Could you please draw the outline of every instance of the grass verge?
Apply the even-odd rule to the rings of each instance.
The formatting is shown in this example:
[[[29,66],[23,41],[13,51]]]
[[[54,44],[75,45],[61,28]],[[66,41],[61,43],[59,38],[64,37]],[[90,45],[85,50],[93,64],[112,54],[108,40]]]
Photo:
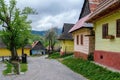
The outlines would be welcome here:
[[[2,72],[4,76],[5,75],[6,75],[10,73],[14,72],[16,71],[12,71],[14,67],[13,64],[12,64],[7,61],[3,62],[6,64],[6,69],[2,71],[4,72]],[[28,65],[25,63],[20,63],[20,72],[26,72],[28,69]]]
[[[55,59],[68,57],[69,56],[73,55],[73,53],[67,54],[65,54],[61,56],[59,52],[55,52],[55,53],[49,55],[49,58]]]
[[[28,69],[28,65],[25,63],[21,63],[20,66],[21,72],[26,72]]]
[[[67,58],[61,61],[61,62],[67,66],[74,71],[80,74],[82,74],[82,75],[90,80],[120,80],[120,73],[114,72],[108,70],[93,63],[92,63],[89,61],[84,60],[80,59],[71,58]]]
[[[6,64],[6,68],[7,69],[3,70],[3,75],[7,75],[8,73],[12,73],[12,66],[13,68],[12,64],[6,61],[4,63]]]

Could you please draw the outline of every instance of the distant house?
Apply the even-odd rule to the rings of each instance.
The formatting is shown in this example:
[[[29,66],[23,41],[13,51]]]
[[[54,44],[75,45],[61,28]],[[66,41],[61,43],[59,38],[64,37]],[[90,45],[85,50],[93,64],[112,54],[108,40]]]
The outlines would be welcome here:
[[[95,10],[95,9],[99,3],[99,0],[84,0],[84,2],[82,10],[80,15],[79,20],[73,27],[69,32],[72,33],[74,40],[74,55],[77,59],[78,58],[88,59],[88,55],[93,54],[94,50],[94,44],[95,46],[94,41],[94,37],[93,24],[84,22],[89,18],[91,12]]]
[[[61,44],[61,48],[60,53],[61,55],[69,53],[73,53],[73,47],[74,49],[73,45],[74,46],[72,34],[68,32],[70,31],[69,30],[75,25],[73,24],[65,23],[62,30],[62,34],[59,36],[58,40],[60,40]]]
[[[41,54],[39,55],[45,54],[45,48],[41,42],[42,41],[37,41],[33,43],[31,51],[31,55],[32,55]]]
[[[5,44],[1,41],[0,42],[0,57],[3,56],[11,56],[11,52],[7,49]],[[28,57],[30,54],[30,49],[32,48],[31,45],[26,45],[24,48],[24,53],[27,54]],[[18,56],[21,56],[22,54],[22,49],[21,48],[17,50]]]
[[[87,22],[92,22],[94,24],[95,36],[95,45],[94,60],[99,63],[113,68],[118,69],[120,70],[120,0],[103,0],[93,13],[91,14],[89,20],[88,18]]]

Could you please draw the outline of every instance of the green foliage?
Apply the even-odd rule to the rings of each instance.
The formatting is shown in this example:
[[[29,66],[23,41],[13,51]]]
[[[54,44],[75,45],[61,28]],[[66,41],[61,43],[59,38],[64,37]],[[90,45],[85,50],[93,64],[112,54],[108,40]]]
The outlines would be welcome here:
[[[81,59],[67,58],[63,60],[62,63],[64,64],[74,71],[80,74],[81,74],[90,80],[120,80],[120,73],[114,72],[112,72],[106,69],[94,64],[95,63],[91,63],[90,61],[83,60]]]
[[[8,5],[5,1],[6,0],[0,0],[0,23],[2,27],[4,27],[2,31],[2,37],[1,35],[2,40],[7,47],[11,52],[12,53],[12,57],[15,56],[13,57],[17,56],[17,52],[16,49],[23,47],[27,44],[28,44],[29,39],[31,35],[31,24],[30,26],[31,21],[27,19],[27,18],[29,14],[34,14],[35,12],[32,8],[26,7],[22,10],[21,10],[18,8],[16,6],[17,1],[15,0],[9,0],[9,1]]]
[[[54,53],[53,53],[49,55],[49,58],[55,59],[60,58],[60,53],[58,52]]]
[[[3,74],[6,75],[9,73],[12,73],[12,66],[13,68],[12,64],[6,61],[5,60],[6,68],[7,69],[3,70]]]
[[[28,69],[28,65],[26,64],[21,63],[20,66],[21,72],[26,72]]]
[[[48,56],[50,57],[48,58],[56,59],[61,58],[65,58],[69,56],[73,55],[73,53],[65,54],[61,56],[59,52],[54,52]]]
[[[58,28],[54,27],[50,29],[46,32],[45,37],[46,41],[48,41],[49,46],[52,50],[52,52],[57,41],[57,31],[56,33],[57,29]]]

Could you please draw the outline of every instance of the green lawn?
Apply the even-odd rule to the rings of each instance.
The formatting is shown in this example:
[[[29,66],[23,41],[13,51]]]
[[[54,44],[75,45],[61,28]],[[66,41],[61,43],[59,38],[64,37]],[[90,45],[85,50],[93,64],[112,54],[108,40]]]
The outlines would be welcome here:
[[[24,64],[22,63],[20,64],[21,72],[26,72],[28,70],[28,66],[25,62]]]
[[[63,58],[73,55],[73,53],[62,55],[64,56],[60,56],[60,54],[61,53],[57,52],[52,54],[48,57],[54,59]]]
[[[12,69],[15,68],[12,66],[14,65],[7,61],[3,62],[6,64],[6,68],[7,69],[3,70],[3,75],[8,75],[6,74],[12,73]],[[22,72],[26,72],[28,69],[28,65],[26,64],[20,63],[20,71]],[[14,71],[13,70],[13,72],[14,72]]]
[[[6,61],[4,63],[6,64],[6,68],[7,69],[3,70],[3,75],[7,75],[8,73],[12,73],[12,69],[13,65],[10,63]]]
[[[80,59],[71,58],[67,58],[61,61],[61,62],[67,66],[74,71],[80,74],[82,74],[82,75],[90,80],[120,80],[120,73],[110,71],[95,64],[89,61],[84,60]]]

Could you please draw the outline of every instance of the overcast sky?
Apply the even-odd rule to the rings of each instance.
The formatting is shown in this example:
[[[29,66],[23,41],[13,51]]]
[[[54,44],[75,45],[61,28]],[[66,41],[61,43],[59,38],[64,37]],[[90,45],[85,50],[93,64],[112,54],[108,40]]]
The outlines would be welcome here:
[[[26,6],[28,6],[33,8],[37,10],[38,14],[39,15],[32,15],[28,18],[32,20],[32,29],[35,30],[41,31],[42,30],[46,30],[52,27],[55,27],[62,28],[64,23],[76,23],[77,19],[78,20],[80,13],[83,3],[84,0],[18,0],[18,4],[17,2],[18,7],[22,8]]]

